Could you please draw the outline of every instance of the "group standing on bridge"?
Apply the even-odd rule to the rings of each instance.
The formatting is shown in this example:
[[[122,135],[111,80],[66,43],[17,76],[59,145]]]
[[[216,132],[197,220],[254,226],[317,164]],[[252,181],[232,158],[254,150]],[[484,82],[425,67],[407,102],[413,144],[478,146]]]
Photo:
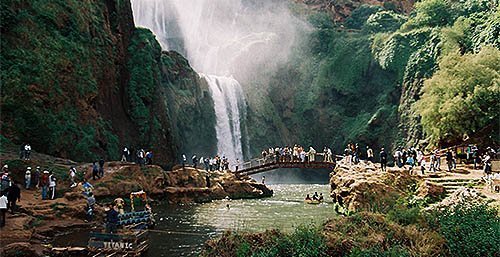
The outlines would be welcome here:
[[[295,144],[293,147],[286,146],[284,147],[279,147],[264,149],[261,153],[262,157],[266,163],[273,162],[279,163],[280,162],[315,162],[319,161],[324,162],[333,162],[333,154],[330,148],[325,146],[322,153],[318,153],[315,148],[311,145],[307,151],[305,148],[300,145]],[[316,159],[317,155],[322,155],[324,159],[320,160]]]

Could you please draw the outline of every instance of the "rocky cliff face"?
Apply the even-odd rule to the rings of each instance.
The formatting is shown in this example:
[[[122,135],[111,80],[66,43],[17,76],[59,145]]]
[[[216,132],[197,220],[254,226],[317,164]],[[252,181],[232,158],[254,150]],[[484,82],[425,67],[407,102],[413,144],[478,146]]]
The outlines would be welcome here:
[[[135,149],[143,148],[154,152],[156,162],[162,164],[172,164],[179,150],[195,146],[208,152],[214,149],[214,123],[213,104],[207,95],[208,89],[182,56],[175,53],[163,53],[154,36],[147,30],[135,29],[130,2],[118,0],[94,1],[21,1],[2,1],[1,37],[2,115],[2,141],[17,144],[29,142],[36,151],[82,161],[90,161],[102,157],[109,159],[119,158],[123,146]],[[191,125],[205,123],[207,127]]]

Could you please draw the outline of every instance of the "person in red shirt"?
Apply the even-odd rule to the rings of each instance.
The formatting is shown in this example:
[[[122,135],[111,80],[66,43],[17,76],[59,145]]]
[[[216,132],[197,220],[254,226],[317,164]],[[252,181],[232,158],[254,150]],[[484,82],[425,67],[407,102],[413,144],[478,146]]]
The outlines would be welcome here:
[[[46,170],[45,170],[42,175],[40,179],[40,185],[42,189],[42,200],[46,200],[47,198],[47,192],[49,185],[49,172]]]

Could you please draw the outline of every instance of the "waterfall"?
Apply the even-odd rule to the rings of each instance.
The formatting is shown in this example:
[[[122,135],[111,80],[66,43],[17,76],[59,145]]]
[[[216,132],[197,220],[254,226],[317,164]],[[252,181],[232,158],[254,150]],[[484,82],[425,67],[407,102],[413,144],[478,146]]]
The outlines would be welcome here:
[[[226,155],[233,162],[236,158],[243,159],[242,134],[242,120],[246,120],[245,114],[246,102],[241,85],[234,77],[245,78],[251,82],[263,69],[268,71],[271,66],[287,56],[294,37],[294,23],[287,7],[281,0],[131,0],[135,23],[139,26],[146,27],[152,30],[164,49],[177,51],[185,55],[192,66],[208,83],[213,100],[217,123],[216,129],[218,153]],[[246,152],[249,146],[245,146]]]
[[[230,160],[242,159],[243,154],[242,150],[241,125],[240,120],[243,114],[241,110],[244,108],[244,99],[243,92],[239,83],[234,78],[212,75],[206,75],[202,74],[210,86],[210,92],[213,98],[216,117],[216,133],[218,141],[217,146],[219,153],[226,156]]]

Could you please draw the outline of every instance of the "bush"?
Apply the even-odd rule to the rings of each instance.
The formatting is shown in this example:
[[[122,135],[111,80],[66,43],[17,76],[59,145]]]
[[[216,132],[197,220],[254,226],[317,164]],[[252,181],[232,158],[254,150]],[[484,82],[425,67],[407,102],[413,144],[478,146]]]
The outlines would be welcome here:
[[[498,256],[500,252],[500,218],[497,210],[485,205],[475,205],[471,206],[461,205],[454,206],[454,208],[435,213],[429,221],[431,225],[436,225],[440,234],[447,240],[447,246],[451,256],[462,257],[473,257],[477,256],[488,257]]]
[[[366,250],[355,249],[347,256],[350,257],[409,257],[410,255],[406,249],[396,246],[390,248],[386,250],[375,248],[368,249]]]

